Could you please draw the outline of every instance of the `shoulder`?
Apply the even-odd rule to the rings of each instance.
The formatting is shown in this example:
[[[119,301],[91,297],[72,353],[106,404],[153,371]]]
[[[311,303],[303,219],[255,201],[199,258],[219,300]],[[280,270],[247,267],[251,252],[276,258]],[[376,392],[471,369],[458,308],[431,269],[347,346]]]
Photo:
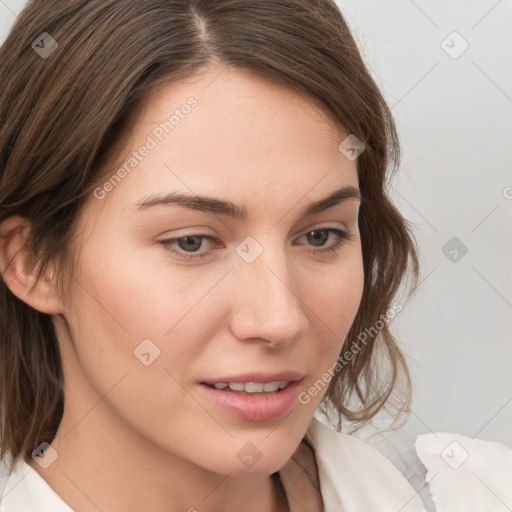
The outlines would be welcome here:
[[[416,452],[427,470],[426,478],[429,483],[430,491],[439,511],[460,509],[469,512],[485,511],[500,512],[510,511],[512,507],[512,448],[497,442],[478,439],[454,433],[436,432],[417,436],[415,444]]]
[[[393,511],[450,512],[461,509],[467,512],[510,512],[512,505],[512,449],[500,443],[471,438],[458,434],[438,432],[414,436],[414,443],[399,442],[401,434],[389,437],[376,449],[377,444],[337,431],[314,418],[305,436],[315,451],[322,495],[326,504],[325,511],[343,510],[356,512],[366,510]]]
[[[320,486],[326,512],[341,510],[349,512],[361,512],[367,510],[379,510],[379,512],[425,512],[426,510],[417,492],[395,466],[380,452],[362,440],[344,433],[335,431],[317,419],[313,418],[305,437],[315,452]]]

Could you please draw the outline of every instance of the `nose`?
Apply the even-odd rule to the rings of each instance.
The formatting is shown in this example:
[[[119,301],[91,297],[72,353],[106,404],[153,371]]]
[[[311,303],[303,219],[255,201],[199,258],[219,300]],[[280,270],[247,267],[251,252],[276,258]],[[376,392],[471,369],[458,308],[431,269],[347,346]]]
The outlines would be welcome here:
[[[233,312],[231,320],[231,329],[234,336],[241,340],[257,339],[266,341],[269,345],[275,348],[281,347],[291,344],[304,333],[308,325],[308,320],[303,308],[307,307],[304,303],[305,297],[300,296],[300,287],[293,276],[299,274],[291,272],[284,253],[279,250],[271,250],[266,248],[260,256],[252,263],[247,263],[242,260],[238,261],[232,274],[233,284],[232,290]]]

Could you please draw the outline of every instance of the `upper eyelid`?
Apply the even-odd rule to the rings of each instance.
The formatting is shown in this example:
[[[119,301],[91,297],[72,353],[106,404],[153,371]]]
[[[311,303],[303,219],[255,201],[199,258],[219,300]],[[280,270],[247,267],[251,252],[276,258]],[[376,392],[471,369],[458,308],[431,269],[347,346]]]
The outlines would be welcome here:
[[[318,226],[314,225],[303,229],[293,238],[301,237],[313,231],[326,231],[337,230],[342,231],[350,235],[352,232],[348,227],[344,226],[343,227],[337,226],[320,225]],[[214,241],[219,240],[221,237],[214,235],[199,232],[199,230],[195,231],[191,230],[191,231],[178,236],[166,237],[161,241],[176,240],[180,240],[189,237],[198,237],[210,239]]]

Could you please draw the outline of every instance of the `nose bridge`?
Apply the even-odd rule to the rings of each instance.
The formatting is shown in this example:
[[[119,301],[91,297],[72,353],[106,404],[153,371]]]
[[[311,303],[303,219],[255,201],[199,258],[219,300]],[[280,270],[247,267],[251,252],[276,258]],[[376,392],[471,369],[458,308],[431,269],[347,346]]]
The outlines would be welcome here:
[[[233,328],[238,338],[264,338],[270,341],[282,343],[293,341],[307,327],[307,318],[304,313],[303,304],[296,291],[297,285],[283,246],[276,241],[275,237],[267,236],[265,245],[259,243],[249,237],[236,248],[239,258],[235,266],[234,274],[237,290],[234,294],[234,309],[238,312],[233,322]]]

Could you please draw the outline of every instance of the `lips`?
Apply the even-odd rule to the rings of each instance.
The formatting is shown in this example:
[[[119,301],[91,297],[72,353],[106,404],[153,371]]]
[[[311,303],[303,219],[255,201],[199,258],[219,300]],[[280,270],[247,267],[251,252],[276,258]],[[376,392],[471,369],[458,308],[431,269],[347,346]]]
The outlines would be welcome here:
[[[271,373],[255,372],[231,375],[223,375],[212,378],[204,379],[199,383],[213,386],[219,383],[259,383],[266,384],[285,381],[288,382],[293,382],[301,380],[305,375],[295,371],[280,371],[282,372]]]
[[[291,410],[295,403],[299,387],[304,375],[295,371],[282,371],[273,373],[254,372],[241,374],[225,375],[206,379],[198,383],[199,392],[205,399],[214,404],[228,414],[250,422],[262,422],[274,420],[281,417]],[[269,390],[265,392],[265,387]]]
[[[290,381],[284,389],[273,392],[260,392],[228,391],[216,389],[208,384],[200,383],[198,386],[198,393],[206,400],[230,415],[246,421],[255,422],[262,422],[274,420],[283,416],[291,410],[297,401],[297,395],[300,384],[300,381]]]

